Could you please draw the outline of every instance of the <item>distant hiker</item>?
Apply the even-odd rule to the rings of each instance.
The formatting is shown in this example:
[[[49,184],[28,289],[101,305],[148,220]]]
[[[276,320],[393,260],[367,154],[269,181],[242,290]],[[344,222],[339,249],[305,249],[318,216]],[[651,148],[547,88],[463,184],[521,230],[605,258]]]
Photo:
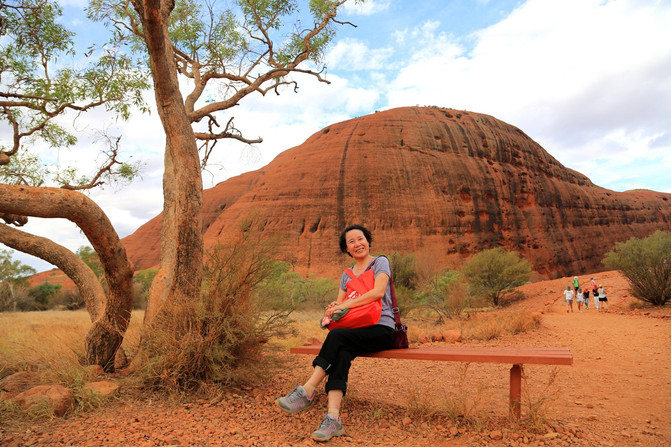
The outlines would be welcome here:
[[[582,312],[583,296],[583,292],[578,288],[577,290],[576,299],[578,309],[581,314]]]
[[[573,283],[574,291],[576,293],[578,293],[579,289],[579,281],[578,276],[575,276],[572,283]]]
[[[567,313],[570,312],[568,311],[573,312],[573,303],[574,291],[572,290],[570,284],[563,293],[564,293],[567,305]]]
[[[607,307],[608,301],[605,290],[602,285],[599,285],[598,292],[599,306],[600,310],[607,311]]]
[[[597,311],[600,309],[600,305],[598,293],[598,287],[593,277],[591,279],[590,277],[590,282],[592,290],[593,300],[594,298],[595,307]]]
[[[585,287],[583,291],[583,298],[584,300],[585,310],[588,310],[589,298],[590,293],[590,289],[587,287]]]

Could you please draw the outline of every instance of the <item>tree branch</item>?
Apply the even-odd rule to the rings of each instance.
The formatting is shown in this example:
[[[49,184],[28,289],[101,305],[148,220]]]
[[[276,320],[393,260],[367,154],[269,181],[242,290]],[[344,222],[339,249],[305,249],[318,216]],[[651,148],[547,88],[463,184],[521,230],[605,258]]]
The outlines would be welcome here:
[[[114,175],[112,169],[116,164],[121,164],[117,159],[121,137],[117,137],[112,148],[110,140],[111,152],[108,157],[108,163],[99,169],[90,182],[84,185],[75,185],[65,184],[60,187],[63,189],[78,191],[91,189],[105,183],[99,179],[106,173],[110,175]]]
[[[0,242],[14,249],[38,257],[56,266],[66,274],[76,285],[84,301],[92,322],[103,316],[107,298],[102,286],[95,274],[78,256],[62,246],[46,238],[40,237],[0,224]]]

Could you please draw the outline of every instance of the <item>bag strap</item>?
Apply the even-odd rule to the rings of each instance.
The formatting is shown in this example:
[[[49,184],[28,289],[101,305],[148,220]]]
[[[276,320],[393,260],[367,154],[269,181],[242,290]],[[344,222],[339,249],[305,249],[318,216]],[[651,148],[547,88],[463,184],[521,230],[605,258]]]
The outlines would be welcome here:
[[[398,327],[402,325],[400,317],[400,309],[399,309],[396,297],[393,280],[390,276],[390,286],[392,302],[392,313],[393,313],[396,326]]]
[[[400,317],[400,310],[398,306],[393,279],[390,275],[389,282],[390,280],[390,288],[392,303],[392,313],[393,313],[396,326],[398,327],[402,325]],[[372,262],[374,263],[377,258]]]
[[[345,273],[352,279],[356,279],[357,277],[351,268],[346,268]],[[366,268],[362,274],[371,269],[379,257],[375,257],[369,264]]]

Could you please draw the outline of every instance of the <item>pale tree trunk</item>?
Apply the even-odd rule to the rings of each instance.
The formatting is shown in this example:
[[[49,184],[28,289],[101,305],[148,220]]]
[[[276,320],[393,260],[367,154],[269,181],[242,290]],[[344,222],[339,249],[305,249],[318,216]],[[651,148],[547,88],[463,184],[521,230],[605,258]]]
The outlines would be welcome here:
[[[48,218],[63,218],[74,222],[84,233],[98,255],[106,276],[109,288],[107,303],[102,313],[96,318],[86,336],[86,355],[88,363],[101,365],[105,371],[113,371],[115,354],[121,343],[131,317],[133,285],[133,269],[119,238],[110,221],[101,209],[88,197],[78,192],[57,188],[33,187],[0,184],[0,212],[29,216]]]
[[[168,19],[174,3],[169,1],[151,0],[132,0],[133,5],[141,17],[145,39],[149,53],[157,108],[166,136],[165,170],[163,181],[164,203],[161,239],[161,253],[158,271],[150,289],[144,324],[146,329],[150,326],[155,316],[167,305],[178,305],[195,302],[201,292],[203,252],[202,223],[202,182],[198,150],[189,118],[186,112],[178,81],[172,45],[168,33]]]
[[[94,273],[79,256],[68,249],[48,239],[30,234],[0,223],[0,242],[14,249],[40,258],[56,266],[68,276],[77,286],[80,296],[84,299],[85,305],[93,323],[104,313],[106,296],[101,283]]]

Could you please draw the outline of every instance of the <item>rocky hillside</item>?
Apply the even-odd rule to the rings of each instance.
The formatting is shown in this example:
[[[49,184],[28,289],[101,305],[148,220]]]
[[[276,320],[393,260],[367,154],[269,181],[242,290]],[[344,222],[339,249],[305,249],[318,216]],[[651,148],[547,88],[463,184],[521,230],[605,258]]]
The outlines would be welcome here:
[[[604,269],[599,261],[615,242],[646,236],[657,230],[671,231],[671,195],[642,189],[619,193],[596,186],[586,176],[565,167],[519,129],[488,115],[448,109],[409,107],[381,112],[332,125],[311,136],[301,145],[284,152],[264,168],[233,178],[205,191],[204,234],[207,246],[236,229],[236,221],[255,212],[263,216],[265,234],[284,236],[284,247],[296,261],[297,271],[329,276],[338,272],[346,259],[338,252],[337,235],[348,223],[366,224],[374,233],[373,253],[414,252],[423,261],[456,266],[480,250],[500,246],[520,252],[541,276],[551,278]],[[137,269],[156,266],[159,258],[160,215],[123,240]]]

